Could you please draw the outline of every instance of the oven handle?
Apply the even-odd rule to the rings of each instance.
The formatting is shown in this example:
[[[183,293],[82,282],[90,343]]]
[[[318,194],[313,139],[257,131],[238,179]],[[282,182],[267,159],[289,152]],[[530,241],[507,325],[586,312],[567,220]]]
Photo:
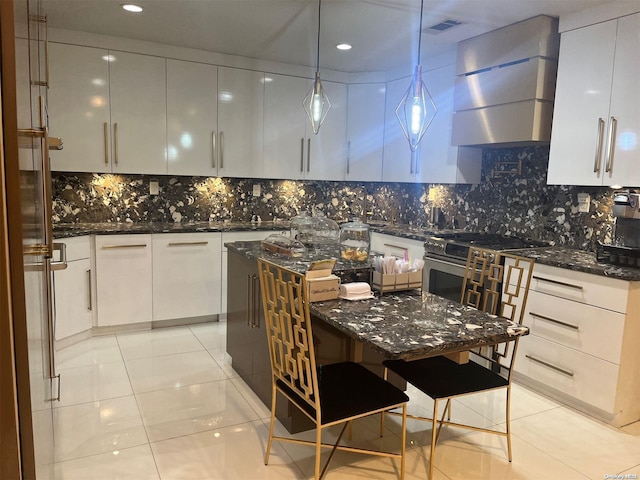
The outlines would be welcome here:
[[[425,270],[432,269],[434,268],[444,272],[456,275],[464,276],[464,272],[466,267],[466,261],[457,262],[444,260],[439,258],[432,257],[427,254],[423,258],[425,262],[424,267]]]

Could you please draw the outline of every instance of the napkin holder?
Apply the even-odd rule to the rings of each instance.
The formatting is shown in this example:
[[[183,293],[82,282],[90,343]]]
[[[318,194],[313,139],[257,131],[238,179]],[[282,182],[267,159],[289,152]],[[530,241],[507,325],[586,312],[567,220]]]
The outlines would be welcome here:
[[[312,262],[305,275],[309,302],[314,302],[337,299],[339,294],[340,280],[336,275],[332,274],[332,270],[336,263],[336,259],[329,259]]]

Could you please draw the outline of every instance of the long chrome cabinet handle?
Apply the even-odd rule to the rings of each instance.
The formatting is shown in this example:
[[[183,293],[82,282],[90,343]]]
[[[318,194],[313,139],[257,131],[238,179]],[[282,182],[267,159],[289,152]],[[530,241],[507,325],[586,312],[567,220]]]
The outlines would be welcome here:
[[[247,325],[252,326],[253,321],[252,317],[253,315],[252,309],[253,311],[253,304],[252,300],[253,296],[253,283],[252,276],[248,274],[247,279]]]
[[[564,286],[580,290],[584,289],[583,288],[583,286],[568,283],[559,281],[533,275],[532,277],[533,279],[546,282],[562,286]]]
[[[603,147],[604,132],[605,124],[604,120],[600,117],[598,118],[597,133],[597,139],[595,156],[594,165],[594,174],[600,171]]]
[[[30,15],[28,20],[46,25],[45,26],[45,81],[39,80],[34,80],[30,82],[31,85],[36,86],[43,86],[49,88],[49,80],[50,76],[49,71],[50,71],[49,64],[49,52],[48,29],[48,19],[46,15],[42,16],[36,15]]]
[[[55,328],[54,309],[53,305],[54,299],[54,293],[52,284],[53,278],[49,262],[45,260],[44,265],[45,281],[44,296],[47,320],[46,324],[47,334],[48,372],[49,378],[52,379],[56,377],[55,362]]]
[[[220,162],[220,168],[224,168],[224,148],[225,150],[224,141],[224,132],[220,131],[219,137],[220,149],[220,156],[219,154]]]
[[[100,247],[103,249],[118,249],[139,248],[143,248],[147,247],[147,244],[123,244],[119,245],[117,244],[113,245],[111,244],[107,244]]]
[[[569,328],[573,329],[577,331],[579,330],[579,326],[561,321],[553,318],[538,314],[534,312],[530,312],[530,315],[537,318],[553,323]]]
[[[216,168],[217,161],[216,142],[216,131],[213,131],[212,134],[211,147],[212,145],[212,168]]]
[[[252,276],[252,281],[253,285],[252,290],[253,313],[252,328],[259,328],[260,326],[259,306],[257,300],[259,288],[258,283],[258,276],[254,274]]]
[[[607,173],[612,171],[613,165],[613,161],[615,150],[615,143],[617,127],[617,119],[611,115],[610,120],[608,142],[609,142],[607,160],[605,170]]]
[[[113,129],[114,133],[114,148],[113,146],[114,160],[115,164],[118,165],[119,163],[119,157],[118,152],[119,154],[118,141],[118,124],[114,123]]]
[[[197,241],[193,242],[172,242],[168,243],[169,248],[170,247],[181,246],[201,246],[208,245],[208,241]]]
[[[350,173],[350,157],[351,147],[351,143],[349,140],[347,143],[347,157],[346,174],[349,175]]]
[[[310,170],[310,166],[311,150],[311,138],[309,138],[307,144],[307,172],[311,171]]]
[[[389,247],[399,249],[404,251],[408,251],[408,248],[392,244],[384,243],[385,248],[386,247]]]
[[[88,283],[88,305],[87,309],[88,311],[92,311],[92,286],[91,269],[89,269],[85,272],[87,273]]]
[[[104,161],[105,165],[108,165],[109,161],[109,130],[108,123],[104,122],[103,126],[104,148]]]
[[[300,161],[300,172],[302,173],[304,170],[304,138],[301,138],[301,142]]]
[[[570,371],[557,366],[543,360],[537,358],[533,356],[526,354],[525,357],[537,363],[547,367],[553,370],[563,374],[567,376],[572,377],[574,376],[574,373]]]

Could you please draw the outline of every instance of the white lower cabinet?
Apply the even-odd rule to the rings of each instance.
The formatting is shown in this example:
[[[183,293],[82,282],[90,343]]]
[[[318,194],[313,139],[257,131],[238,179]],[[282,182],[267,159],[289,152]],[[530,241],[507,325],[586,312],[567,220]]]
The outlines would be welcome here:
[[[640,363],[640,352],[635,344],[640,332],[640,289],[637,282],[629,282],[536,263],[528,298],[524,322],[530,329],[530,334],[521,339],[515,366],[518,380],[615,425],[620,426],[640,420],[640,403],[637,396],[640,389],[637,368]]]
[[[376,232],[371,232],[370,252],[381,253],[388,256],[394,256],[398,258],[403,258],[406,256],[411,259],[422,259],[424,255],[424,241],[405,238]]]
[[[55,337],[57,341],[91,330],[93,326],[93,304],[91,282],[91,236],[83,236],[58,240],[66,245],[67,261],[67,268],[63,270],[57,270],[53,272],[55,299]]]
[[[150,233],[149,234],[99,235],[95,237],[96,287],[97,309],[97,327],[138,324],[152,321],[152,241]]]
[[[218,231],[209,233],[173,233],[152,235],[153,265],[153,321],[212,316],[220,313],[221,303],[221,235]]]

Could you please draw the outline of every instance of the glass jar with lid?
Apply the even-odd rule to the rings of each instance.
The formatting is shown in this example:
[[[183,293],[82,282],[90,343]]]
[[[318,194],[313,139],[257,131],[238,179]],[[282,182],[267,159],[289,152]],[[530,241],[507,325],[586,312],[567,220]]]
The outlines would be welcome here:
[[[370,239],[369,226],[358,219],[355,219],[350,222],[343,224],[340,229],[340,254],[342,259],[351,261],[362,262],[368,261],[370,245]]]

